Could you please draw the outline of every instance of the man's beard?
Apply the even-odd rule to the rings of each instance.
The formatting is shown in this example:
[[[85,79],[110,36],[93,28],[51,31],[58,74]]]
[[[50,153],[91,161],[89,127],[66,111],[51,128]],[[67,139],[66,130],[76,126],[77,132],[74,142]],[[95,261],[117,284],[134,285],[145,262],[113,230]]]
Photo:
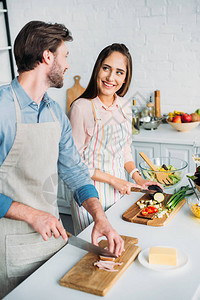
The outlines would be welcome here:
[[[56,58],[53,63],[52,67],[48,75],[48,79],[50,84],[50,87],[61,88],[63,85],[63,74],[61,70],[61,68],[58,64],[56,60]]]

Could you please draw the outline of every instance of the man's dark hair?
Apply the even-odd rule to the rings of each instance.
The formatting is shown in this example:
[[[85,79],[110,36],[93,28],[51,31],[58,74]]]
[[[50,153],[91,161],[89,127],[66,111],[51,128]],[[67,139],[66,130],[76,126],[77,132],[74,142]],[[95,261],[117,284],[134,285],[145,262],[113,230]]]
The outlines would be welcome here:
[[[42,63],[43,53],[46,50],[50,50],[53,54],[63,41],[71,41],[73,40],[72,36],[70,32],[64,25],[55,23],[56,24],[47,23],[40,21],[31,21],[24,26],[16,37],[14,45],[14,52],[16,63],[18,68],[18,72],[21,73],[27,71],[32,70],[40,63]]]

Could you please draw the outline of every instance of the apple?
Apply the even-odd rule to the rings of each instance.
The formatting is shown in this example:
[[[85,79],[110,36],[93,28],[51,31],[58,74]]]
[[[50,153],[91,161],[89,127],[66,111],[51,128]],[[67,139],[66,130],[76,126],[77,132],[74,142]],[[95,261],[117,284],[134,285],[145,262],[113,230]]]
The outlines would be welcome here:
[[[181,117],[182,116],[178,115],[174,117],[173,120],[174,123],[182,123],[181,118]]]
[[[182,115],[181,118],[182,122],[184,123],[188,123],[192,121],[192,116],[189,114],[186,113]]]
[[[200,116],[200,109],[197,109],[195,112]]]

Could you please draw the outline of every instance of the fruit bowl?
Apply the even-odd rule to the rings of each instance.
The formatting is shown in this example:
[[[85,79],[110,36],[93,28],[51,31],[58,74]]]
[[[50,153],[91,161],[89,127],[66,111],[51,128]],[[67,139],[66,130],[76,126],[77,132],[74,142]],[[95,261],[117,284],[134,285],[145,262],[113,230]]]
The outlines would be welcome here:
[[[159,157],[155,158],[150,158],[151,161],[158,170],[159,171],[154,171],[148,166],[146,162],[143,161],[139,163],[139,166],[143,175],[145,179],[152,181],[158,182],[157,179],[156,174],[165,172],[164,173],[169,176],[172,181],[172,184],[168,185],[166,185],[162,184],[165,189],[174,187],[180,183],[185,174],[188,164],[187,162],[181,159],[173,157]],[[169,169],[167,170],[163,169],[165,168],[160,169],[164,165]]]
[[[183,123],[179,123],[171,122],[167,121],[169,125],[170,124],[175,130],[182,132],[185,132],[190,131],[195,128],[200,124],[200,121],[195,122]]]
[[[193,196],[188,197],[187,202],[188,205],[191,211],[196,217],[200,218],[200,206],[198,205],[200,202],[200,200],[199,202],[195,194],[191,195]],[[198,193],[199,199],[200,197],[200,193]]]

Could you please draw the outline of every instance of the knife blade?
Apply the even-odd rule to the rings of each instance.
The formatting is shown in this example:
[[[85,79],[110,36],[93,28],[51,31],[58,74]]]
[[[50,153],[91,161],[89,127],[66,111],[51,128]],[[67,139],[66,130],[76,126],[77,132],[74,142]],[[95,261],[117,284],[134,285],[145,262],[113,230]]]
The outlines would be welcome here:
[[[140,192],[148,194],[154,194],[154,193],[159,191],[155,190],[143,189],[132,187],[131,188],[131,192]]]
[[[117,256],[113,253],[112,253],[108,250],[101,247],[95,245],[80,238],[75,236],[68,232],[67,231],[68,239],[68,243],[74,246],[87,251],[90,252],[94,253],[98,255],[109,257],[112,257],[117,258]]]

